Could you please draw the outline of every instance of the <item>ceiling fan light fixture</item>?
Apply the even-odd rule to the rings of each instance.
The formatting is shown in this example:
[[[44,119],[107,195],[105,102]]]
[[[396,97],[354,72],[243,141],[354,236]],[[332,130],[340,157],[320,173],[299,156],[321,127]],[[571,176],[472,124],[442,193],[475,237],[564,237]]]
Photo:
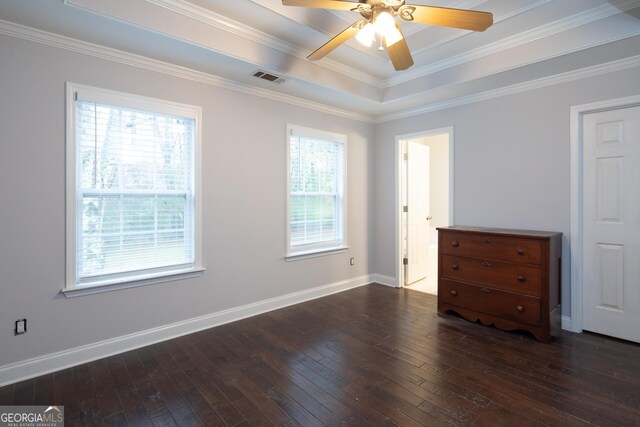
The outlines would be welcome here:
[[[367,47],[371,47],[371,46],[375,40],[375,35],[376,31],[374,25],[368,22],[356,35],[356,39],[362,44]]]
[[[405,0],[281,0],[284,6],[300,6],[312,8],[341,10],[357,12],[362,17],[309,55],[308,59],[314,61],[322,58],[353,37],[366,47],[371,47],[376,40],[376,33],[380,35],[380,51],[387,47],[388,55],[395,70],[399,71],[409,69],[414,63],[409,48],[396,19],[406,22],[411,22],[428,25],[434,25],[474,31],[484,31],[493,24],[493,15],[487,12],[414,4],[405,4]]]
[[[396,25],[395,19],[393,17],[389,12],[383,11],[378,14],[375,18],[373,26],[375,29],[376,33],[385,38],[386,45],[390,46],[400,41],[403,37]]]

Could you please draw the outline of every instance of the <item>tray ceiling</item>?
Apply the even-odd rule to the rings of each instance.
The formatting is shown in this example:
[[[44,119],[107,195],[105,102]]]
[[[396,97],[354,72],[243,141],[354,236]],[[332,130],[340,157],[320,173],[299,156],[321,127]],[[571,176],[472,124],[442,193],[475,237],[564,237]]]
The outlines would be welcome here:
[[[385,52],[362,46],[353,38],[320,61],[310,62],[305,57],[357,19],[357,13],[283,6],[279,0],[10,0],[0,2],[0,32],[12,35],[26,34],[31,29],[42,30],[37,34],[44,39],[59,36],[97,45],[175,65],[227,82],[245,91],[253,89],[264,95],[300,100],[350,113],[363,120],[378,121],[452,105],[461,100],[529,82],[592,68],[602,64],[640,57],[640,0],[413,0],[409,3],[487,11],[494,14],[494,25],[482,33],[405,22],[401,24],[416,65],[401,73],[394,70]],[[284,83],[274,83],[252,76],[257,69],[285,78]]]

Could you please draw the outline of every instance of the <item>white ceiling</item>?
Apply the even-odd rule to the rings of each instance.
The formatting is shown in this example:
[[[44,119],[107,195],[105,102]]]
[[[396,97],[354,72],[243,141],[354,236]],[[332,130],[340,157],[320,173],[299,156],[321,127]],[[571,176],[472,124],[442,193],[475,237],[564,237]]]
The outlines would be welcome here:
[[[414,67],[400,72],[394,70],[385,52],[373,47],[367,48],[352,39],[318,62],[307,61],[306,56],[359,18],[357,13],[283,6],[278,0],[0,0],[0,32],[27,38],[52,40],[52,35],[69,37],[55,43],[70,45],[79,40],[165,62],[230,83],[233,87],[289,100],[302,99],[342,111],[364,120],[376,121],[410,115],[504,88],[574,72],[640,55],[640,0],[415,0],[410,3],[479,10],[494,13],[494,25],[482,33],[402,22],[402,28],[415,61]],[[285,83],[270,83],[250,76],[259,69],[284,77]],[[47,32],[34,36],[33,28]]]

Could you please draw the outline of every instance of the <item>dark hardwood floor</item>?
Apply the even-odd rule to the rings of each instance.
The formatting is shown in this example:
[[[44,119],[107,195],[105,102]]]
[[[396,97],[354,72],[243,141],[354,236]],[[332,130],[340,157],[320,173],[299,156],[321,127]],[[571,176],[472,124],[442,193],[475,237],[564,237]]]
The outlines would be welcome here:
[[[514,426],[543,425],[566,426],[594,425],[609,426],[640,426],[640,346],[591,334],[564,334],[552,344],[539,343],[526,333],[506,332],[474,324],[456,317],[437,317],[435,297],[415,291],[371,285],[301,304],[11,385],[0,389],[0,404],[64,404],[67,425],[164,426],[334,425],[377,426],[501,425]]]

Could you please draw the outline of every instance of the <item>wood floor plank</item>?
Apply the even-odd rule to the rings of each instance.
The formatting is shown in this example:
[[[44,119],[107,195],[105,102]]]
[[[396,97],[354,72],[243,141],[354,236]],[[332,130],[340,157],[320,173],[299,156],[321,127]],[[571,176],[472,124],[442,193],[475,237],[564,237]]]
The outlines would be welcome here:
[[[115,388],[119,393],[134,389],[135,387],[132,379],[121,356],[113,356],[105,359],[106,364],[111,376]]]
[[[240,400],[247,400],[260,409],[259,413],[277,425],[285,423],[289,418],[287,414],[282,411],[274,401],[254,383],[244,375],[239,375],[231,381],[244,395],[245,399]]]
[[[95,398],[90,400],[83,400],[79,403],[80,419],[81,425],[86,426],[100,426],[104,417],[103,411],[100,403]]]
[[[55,402],[61,402],[65,407],[65,424],[80,424],[81,420],[80,403],[74,387],[73,368],[69,368],[64,370],[56,372],[54,375],[54,396]]]
[[[324,425],[310,413],[300,404],[287,394],[276,387],[271,387],[266,393],[289,417],[300,425],[307,427],[319,427]]]
[[[113,381],[110,371],[105,360],[104,359],[88,363],[89,371],[94,383],[96,395],[96,399],[100,402],[101,408],[105,418],[116,413],[123,413],[123,409],[118,396],[118,392]],[[117,421],[119,417],[114,417],[113,422]]]
[[[56,405],[54,398],[54,374],[48,374],[35,379],[34,390],[34,405]]]
[[[190,369],[186,374],[202,395],[215,409],[217,413],[227,425],[233,425],[238,424],[245,420],[242,414],[234,407],[232,403],[219,389],[216,385],[208,380],[205,370],[197,369]]]
[[[126,418],[129,425],[134,426],[145,426],[143,427],[153,426],[151,419],[147,413],[142,400],[137,389],[135,388],[128,388],[118,393],[118,396]]]
[[[34,404],[35,392],[35,380],[27,380],[20,383],[16,384],[13,390],[13,398],[12,405],[30,405]]]
[[[302,406],[307,411],[324,424],[336,424],[340,421],[333,413],[311,394],[306,392],[303,388],[298,386],[285,375],[267,364],[258,358],[255,358],[251,366],[264,377],[270,380],[275,387],[286,392],[291,398]]]
[[[73,368],[73,385],[79,403],[96,400],[96,390],[94,384],[94,379],[90,371],[88,363]]]
[[[175,371],[168,374],[176,388],[188,403],[192,410],[196,415],[201,425],[208,426],[225,426],[226,424],[218,414],[214,407],[209,404],[209,403],[182,371]]]
[[[331,412],[339,419],[346,417],[350,412],[349,408],[339,399],[335,397],[333,393],[327,391],[321,386],[293,369],[287,364],[282,362],[278,359],[270,356],[260,355],[263,361],[273,367],[282,375],[286,375],[287,379],[306,392]]]
[[[129,425],[125,416],[124,412],[118,412],[104,418],[102,423],[106,427],[128,427]]]
[[[12,405],[13,403],[14,385],[9,385],[4,387],[0,387],[0,405]]]
[[[202,425],[195,414],[187,401],[177,388],[168,375],[162,375],[160,376],[156,376],[151,380],[154,387],[156,389],[173,418],[179,426],[189,425],[190,426],[195,426]]]
[[[548,344],[540,343],[524,332],[507,332],[469,322],[457,316],[438,317],[436,297],[407,289],[396,289],[374,284],[270,312],[0,388],[0,404],[64,404],[67,426],[225,426],[244,427],[264,425],[317,427],[327,425],[403,427],[408,426],[640,426],[640,345],[598,335],[562,332],[558,339]]]
[[[135,385],[141,382],[147,381],[149,377],[149,373],[148,372],[140,360],[137,351],[133,350],[122,354],[122,359],[125,365],[131,379]]]

